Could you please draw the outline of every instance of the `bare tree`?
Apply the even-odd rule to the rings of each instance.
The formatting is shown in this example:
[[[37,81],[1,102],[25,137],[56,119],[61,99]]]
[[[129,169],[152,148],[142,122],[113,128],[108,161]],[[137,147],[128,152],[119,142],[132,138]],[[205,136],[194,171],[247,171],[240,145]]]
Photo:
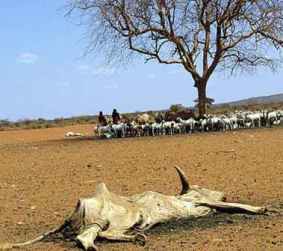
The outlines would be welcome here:
[[[68,14],[78,13],[87,26],[91,40],[89,49],[107,52],[113,58],[124,59],[124,56],[142,54],[146,61],[153,60],[165,64],[181,64],[187,72],[191,74],[194,84],[198,91],[199,107],[199,116],[205,115],[206,109],[206,90],[208,81],[216,69],[229,71],[232,73],[236,70],[250,70],[260,66],[274,68],[280,61],[280,50],[283,45],[283,0],[142,0],[69,0],[68,9]]]

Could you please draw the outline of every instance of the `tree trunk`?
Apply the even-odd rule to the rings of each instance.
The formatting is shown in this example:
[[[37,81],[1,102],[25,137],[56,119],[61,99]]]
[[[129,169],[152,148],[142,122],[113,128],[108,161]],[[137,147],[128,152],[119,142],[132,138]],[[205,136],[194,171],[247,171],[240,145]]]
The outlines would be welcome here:
[[[206,113],[206,107],[207,109],[206,100],[206,85],[207,83],[203,81],[198,82],[196,85],[198,92],[198,105],[199,117],[202,118]]]

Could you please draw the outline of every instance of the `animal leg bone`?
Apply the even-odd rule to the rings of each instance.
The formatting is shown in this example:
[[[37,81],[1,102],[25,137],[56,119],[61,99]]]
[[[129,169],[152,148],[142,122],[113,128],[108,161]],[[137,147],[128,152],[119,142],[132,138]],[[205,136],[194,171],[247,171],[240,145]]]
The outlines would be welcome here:
[[[206,200],[208,201],[203,201],[196,203],[201,206],[205,206],[213,208],[220,210],[233,212],[238,211],[242,211],[250,213],[258,214],[262,214],[266,212],[266,208],[264,207],[259,207],[243,204],[237,203],[233,203],[218,201],[210,201]]]
[[[76,240],[83,246],[84,250],[89,251],[95,251],[99,249],[95,246],[94,242],[97,237],[99,232],[102,230],[100,226],[98,224],[94,224],[89,227],[76,237]]]
[[[96,222],[88,226],[78,235],[77,235],[76,239],[83,247],[86,251],[91,251],[98,250],[94,243],[95,239],[96,239],[100,232],[104,231],[108,228],[109,224],[109,222],[105,220],[101,219],[97,219]]]
[[[122,232],[113,230],[109,231],[107,231],[99,232],[99,237],[104,238],[110,240],[124,241],[133,242],[143,245],[145,245],[146,240],[146,236],[142,233],[137,233],[130,235],[131,234],[126,234]]]
[[[43,240],[47,237],[53,234],[55,234],[61,231],[64,227],[66,223],[63,224],[63,225],[58,228],[58,227],[41,235],[36,238],[25,242],[19,243],[8,243],[0,244],[0,250],[6,250],[16,248],[20,248],[26,246],[31,245],[37,242],[39,242]]]

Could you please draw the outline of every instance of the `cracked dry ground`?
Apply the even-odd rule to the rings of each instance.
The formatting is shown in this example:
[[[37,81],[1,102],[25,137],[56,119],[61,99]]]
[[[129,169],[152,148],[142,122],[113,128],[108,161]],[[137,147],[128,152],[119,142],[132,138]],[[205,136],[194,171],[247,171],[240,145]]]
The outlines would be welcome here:
[[[173,168],[176,164],[182,167],[187,174],[191,183],[225,192],[229,201],[248,203],[254,205],[271,205],[283,208],[283,129],[279,128],[272,129],[246,130],[233,132],[172,136],[121,139],[111,140],[78,139],[72,140],[63,139],[64,133],[71,130],[91,134],[91,125],[66,128],[0,132],[0,242],[9,241],[21,241],[29,239],[62,223],[65,217],[71,213],[79,197],[91,196],[97,183],[105,182],[110,190],[122,195],[129,195],[147,190],[151,190],[174,195],[179,189],[179,182]],[[148,233],[148,239],[145,248],[128,243],[98,242],[101,250],[234,250],[283,250],[283,216],[278,215],[270,217],[262,216],[257,217],[237,215],[218,215],[194,221],[178,222],[159,226]],[[51,251],[78,250],[65,243],[38,243],[23,250],[47,250]]]

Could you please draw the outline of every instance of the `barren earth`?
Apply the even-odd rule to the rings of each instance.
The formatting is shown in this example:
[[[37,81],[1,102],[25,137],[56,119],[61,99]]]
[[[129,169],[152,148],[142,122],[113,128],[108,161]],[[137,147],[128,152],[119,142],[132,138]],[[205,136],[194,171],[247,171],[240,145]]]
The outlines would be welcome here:
[[[283,209],[283,128],[248,130],[220,133],[209,133],[189,135],[100,140],[89,137],[82,139],[64,139],[65,132],[72,130],[91,135],[92,125],[74,127],[0,132],[0,242],[12,242],[30,239],[62,223],[74,208],[78,198],[91,196],[97,183],[102,182],[106,183],[110,190],[121,195],[128,195],[149,190],[175,195],[179,190],[179,182],[173,166],[180,165],[188,176],[190,183],[225,192],[228,201],[246,203],[254,205],[270,205]],[[178,222],[158,226],[149,232],[146,245],[142,247],[129,243],[101,241],[97,243],[101,250],[243,250],[283,250],[283,215],[266,216],[216,215],[202,219]],[[61,242],[57,243],[39,243],[23,250],[46,250],[51,251],[78,250],[70,245]]]

